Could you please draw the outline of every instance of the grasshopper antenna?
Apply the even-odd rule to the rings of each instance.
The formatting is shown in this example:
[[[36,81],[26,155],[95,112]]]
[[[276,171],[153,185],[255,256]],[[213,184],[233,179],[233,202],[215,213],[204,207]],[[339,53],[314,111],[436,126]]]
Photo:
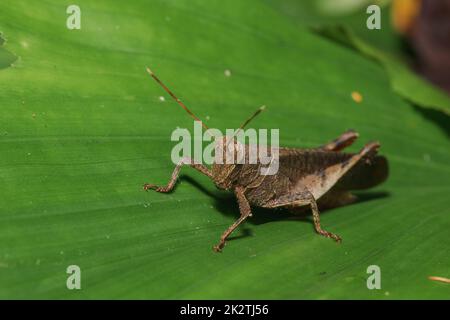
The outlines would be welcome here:
[[[258,115],[263,111],[264,111],[266,107],[267,106],[263,105],[250,117],[241,125],[237,131],[238,133],[241,130],[249,123]]]
[[[166,92],[186,111],[193,119],[200,122],[205,129],[210,129],[196,116],[182,103],[180,99],[175,96],[171,91],[153,72],[149,67],[145,67],[147,71],[153,79],[160,85],[161,85]]]
[[[227,144],[228,145],[241,130],[257,116],[263,111],[267,108],[265,107],[267,106],[263,105],[250,117],[238,128],[230,138],[226,138],[229,139],[230,139]]]

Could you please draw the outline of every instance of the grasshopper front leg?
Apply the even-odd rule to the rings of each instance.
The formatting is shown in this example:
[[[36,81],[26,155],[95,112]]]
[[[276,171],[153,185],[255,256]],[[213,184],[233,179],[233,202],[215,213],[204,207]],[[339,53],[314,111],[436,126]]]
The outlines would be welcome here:
[[[235,187],[235,194],[237,198],[240,211],[240,218],[233,223],[222,235],[219,243],[212,248],[216,252],[221,252],[225,244],[227,239],[232,232],[251,215],[251,210],[250,205],[244,194],[246,188],[240,187]]]
[[[200,164],[194,164],[192,159],[188,157],[184,157],[178,164],[175,168],[172,174],[171,178],[166,186],[159,186],[152,184],[144,184],[143,188],[147,191],[147,190],[152,189],[158,192],[167,193],[171,191],[174,187],[176,182],[179,175],[180,168],[184,165],[188,165],[209,177],[212,178],[212,174],[209,169],[205,166]]]

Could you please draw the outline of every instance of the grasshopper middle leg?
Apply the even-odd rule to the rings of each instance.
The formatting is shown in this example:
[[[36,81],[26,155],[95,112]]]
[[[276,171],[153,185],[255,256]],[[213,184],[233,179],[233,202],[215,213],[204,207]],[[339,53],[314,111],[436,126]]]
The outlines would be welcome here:
[[[221,251],[225,245],[227,239],[232,232],[251,215],[251,210],[250,205],[244,194],[246,188],[238,187],[234,190],[238,201],[240,211],[240,215],[239,219],[234,222],[223,234],[220,239],[219,243],[213,247],[213,250],[217,252],[221,252]]]

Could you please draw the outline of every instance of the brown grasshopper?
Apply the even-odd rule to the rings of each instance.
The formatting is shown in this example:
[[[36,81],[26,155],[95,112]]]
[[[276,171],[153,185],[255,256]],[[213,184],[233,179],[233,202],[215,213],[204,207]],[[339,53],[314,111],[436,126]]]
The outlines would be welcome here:
[[[266,208],[287,208],[294,212],[304,209],[306,205],[311,207],[316,233],[340,242],[341,238],[337,235],[322,229],[319,216],[319,209],[336,207],[352,203],[357,199],[349,190],[366,189],[372,187],[384,181],[388,175],[388,167],[387,158],[376,155],[380,145],[377,141],[366,144],[357,154],[339,152],[349,146],[357,139],[358,135],[354,130],[348,130],[336,139],[320,147],[308,149],[292,148],[279,148],[279,168],[276,174],[270,175],[264,175],[260,174],[261,163],[253,164],[213,163],[210,169],[204,165],[195,163],[190,159],[184,159],[175,167],[170,180],[166,186],[158,186],[151,184],[144,184],[144,190],[154,189],[158,192],[166,193],[173,190],[182,166],[188,165],[212,179],[218,188],[233,191],[238,201],[240,216],[222,235],[218,244],[213,247],[214,251],[220,252],[223,248],[229,235],[242,223],[248,218],[252,216],[251,206]],[[242,148],[242,144],[232,138],[224,137],[215,140],[215,152],[228,155],[230,150],[235,151]],[[147,68],[149,73],[179,105],[189,113],[196,121],[200,121],[156,76],[151,70]],[[260,109],[241,125],[239,130],[243,129],[263,109]],[[203,127],[207,128],[202,122]]]

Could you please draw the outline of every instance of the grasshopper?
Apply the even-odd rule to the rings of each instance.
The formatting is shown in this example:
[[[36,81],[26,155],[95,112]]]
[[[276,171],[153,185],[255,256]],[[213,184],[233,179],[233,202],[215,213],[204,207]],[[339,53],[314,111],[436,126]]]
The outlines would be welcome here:
[[[319,209],[339,207],[356,201],[356,197],[349,190],[367,189],[383,182],[388,177],[388,163],[385,157],[376,154],[380,145],[377,141],[366,144],[357,154],[340,152],[345,148],[351,145],[358,137],[358,133],[352,130],[348,130],[334,140],[316,148],[305,149],[299,148],[278,148],[279,168],[276,174],[270,175],[264,175],[260,174],[261,163],[253,164],[213,163],[210,168],[202,164],[198,164],[188,158],[182,159],[175,168],[169,181],[166,186],[159,186],[152,184],[144,184],[144,191],[152,189],[158,192],[167,193],[172,191],[176,183],[181,168],[186,165],[191,167],[210,178],[219,189],[228,190],[234,192],[239,206],[240,216],[222,235],[218,244],[213,247],[214,251],[221,252],[230,234],[248,218],[252,216],[251,206],[266,208],[286,208],[293,212],[302,211],[309,206],[312,212],[315,231],[322,236],[333,239],[337,242],[341,242],[341,237],[321,228]],[[244,146],[232,137],[222,137],[215,140],[215,153],[236,154]],[[179,105],[197,121],[201,121],[165,86],[148,67],[147,71]],[[257,115],[264,109],[261,108],[242,124],[238,130],[242,129]],[[203,128],[208,128],[202,121]]]

